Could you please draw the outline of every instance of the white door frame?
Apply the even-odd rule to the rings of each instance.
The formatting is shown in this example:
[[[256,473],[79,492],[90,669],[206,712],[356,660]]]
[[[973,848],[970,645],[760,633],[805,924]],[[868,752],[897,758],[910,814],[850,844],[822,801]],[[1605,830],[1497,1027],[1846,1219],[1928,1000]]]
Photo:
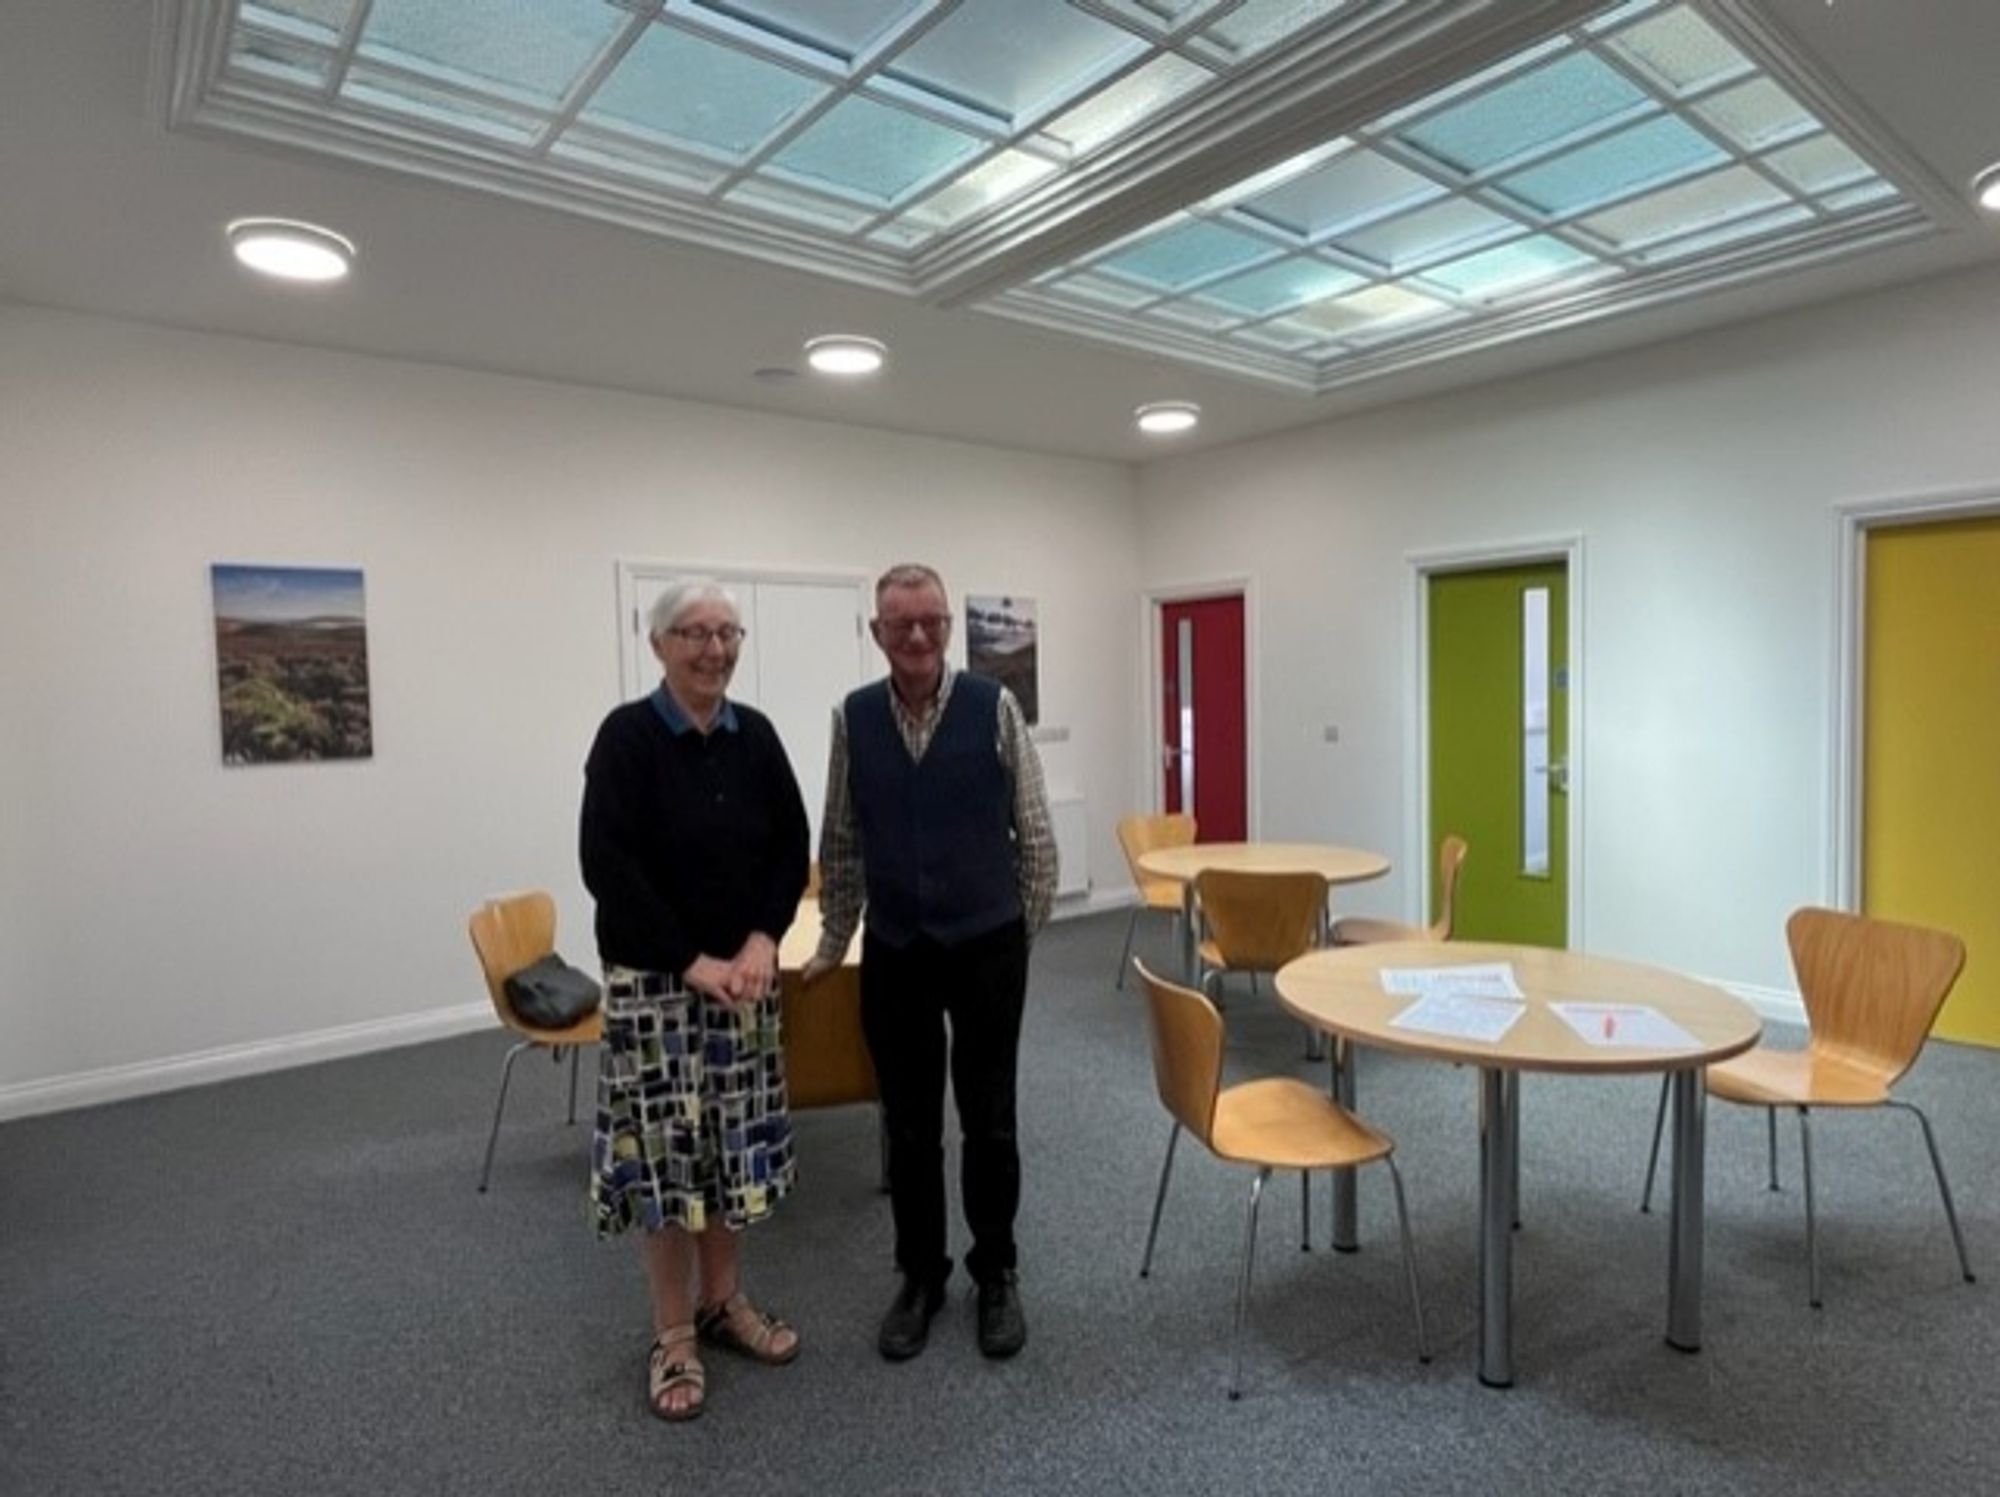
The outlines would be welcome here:
[[[1260,659],[1256,580],[1252,575],[1239,574],[1203,580],[1164,585],[1147,589],[1141,594],[1141,628],[1146,647],[1143,657],[1141,691],[1147,714],[1140,738],[1148,810],[1156,812],[1162,808],[1164,775],[1156,744],[1163,707],[1159,685],[1165,645],[1159,623],[1161,605],[1234,594],[1242,596],[1244,615],[1245,757],[1246,837],[1256,841],[1262,829],[1258,766],[1261,760]]]
[[[1864,778],[1863,741],[1867,532],[1880,528],[2000,515],[2000,489],[1984,487],[1842,501],[1835,505],[1835,612],[1833,634],[1829,783],[1831,790],[1826,886],[1830,905],[1843,910],[1858,910],[1860,899]]]
[[[1425,896],[1428,888],[1430,836],[1428,794],[1430,750],[1427,587],[1434,575],[1558,561],[1565,566],[1567,601],[1567,723],[1568,805],[1565,852],[1567,874],[1566,941],[1570,949],[1586,948],[1584,887],[1585,756],[1584,583],[1585,544],[1581,532],[1550,537],[1409,552],[1410,584],[1406,594],[1404,641],[1411,665],[1404,705],[1406,741],[1416,744],[1417,771],[1405,797],[1405,847],[1403,865],[1415,874],[1406,883],[1405,918],[1408,923],[1425,924]]]

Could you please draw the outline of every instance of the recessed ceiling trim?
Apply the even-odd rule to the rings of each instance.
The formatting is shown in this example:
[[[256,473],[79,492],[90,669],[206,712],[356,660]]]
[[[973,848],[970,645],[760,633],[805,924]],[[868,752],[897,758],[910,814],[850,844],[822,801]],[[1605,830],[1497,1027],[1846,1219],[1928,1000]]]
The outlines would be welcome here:
[[[1014,291],[981,304],[980,312],[1050,331],[1093,345],[1109,345],[1150,357],[1165,357],[1305,395],[1316,393],[1318,384],[1297,359],[1280,354],[1261,354],[1253,350],[1228,348],[1193,334],[1182,336],[1170,329],[1153,327],[1141,330],[1128,323],[1065,304],[1059,310],[1043,304],[1030,293]]]

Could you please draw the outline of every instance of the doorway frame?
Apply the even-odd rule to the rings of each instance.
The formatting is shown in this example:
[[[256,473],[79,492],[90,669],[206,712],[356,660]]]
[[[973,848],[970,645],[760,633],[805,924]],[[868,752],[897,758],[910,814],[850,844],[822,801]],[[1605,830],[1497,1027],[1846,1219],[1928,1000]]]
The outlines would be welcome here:
[[[640,557],[619,557],[615,562],[615,593],[620,701],[636,671],[641,679],[652,670],[645,656],[638,654],[639,619],[658,593],[646,594],[639,580],[657,572],[710,578],[722,585],[768,583],[854,587],[857,600],[857,648],[863,680],[869,679],[866,622],[871,615],[873,578],[865,573],[845,569],[766,566],[736,562],[671,561]]]
[[[1565,942],[1567,949],[1586,949],[1584,858],[1587,778],[1584,704],[1587,673],[1584,667],[1585,539],[1581,532],[1544,537],[1426,549],[1404,553],[1411,583],[1405,593],[1404,643],[1410,663],[1404,705],[1405,737],[1416,749],[1416,771],[1405,792],[1405,843],[1402,865],[1415,873],[1406,883],[1405,921],[1423,924],[1430,873],[1429,774],[1430,759],[1428,586],[1432,576],[1551,562],[1564,564],[1567,599],[1567,731],[1569,782],[1565,850],[1566,869]]]
[[[1259,766],[1261,759],[1260,629],[1257,585],[1254,575],[1238,574],[1170,584],[1145,589],[1140,597],[1141,628],[1146,647],[1143,654],[1141,692],[1145,713],[1143,730],[1139,740],[1146,794],[1145,811],[1156,814],[1164,804],[1164,772],[1156,743],[1163,707],[1159,686],[1164,656],[1164,641],[1159,622],[1163,605],[1234,594],[1242,597],[1244,616],[1245,761],[1246,837],[1253,841],[1261,837],[1262,816]]]
[[[1834,505],[1834,605],[1828,779],[1830,798],[1825,882],[1829,904],[1840,910],[1859,911],[1864,790],[1865,624],[1867,536],[1873,529],[2000,516],[2000,487],[1983,485],[1894,496],[1878,496],[1840,501]]]

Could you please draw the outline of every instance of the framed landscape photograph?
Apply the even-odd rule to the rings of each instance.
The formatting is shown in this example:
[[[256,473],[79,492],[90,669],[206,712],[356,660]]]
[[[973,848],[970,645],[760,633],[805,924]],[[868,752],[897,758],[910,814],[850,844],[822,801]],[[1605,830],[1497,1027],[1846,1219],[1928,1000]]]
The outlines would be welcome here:
[[[223,758],[224,765],[371,758],[372,736],[363,581],[360,569],[348,569],[218,564],[211,567]]]
[[[1039,723],[1038,646],[1035,600],[1027,597],[966,596],[968,670],[999,681],[1015,694],[1031,727]]]

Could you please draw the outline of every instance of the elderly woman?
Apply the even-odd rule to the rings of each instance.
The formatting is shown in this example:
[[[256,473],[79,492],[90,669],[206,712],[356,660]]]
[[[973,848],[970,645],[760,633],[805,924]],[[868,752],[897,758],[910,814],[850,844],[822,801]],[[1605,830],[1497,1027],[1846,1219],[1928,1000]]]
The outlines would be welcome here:
[[[706,1383],[698,1342],[775,1365],[792,1361],[801,1345],[792,1327],[752,1306],[739,1281],[739,1232],[767,1215],[794,1184],[794,1159],[779,1032],[778,947],[807,881],[809,831],[800,790],[770,720],[726,696],[745,632],[731,596],[710,579],[692,578],[669,586],[652,608],[648,633],[664,677],[651,696],[614,709],[599,729],[587,763],[580,840],[583,877],[596,902],[596,937],[606,976],[605,1021],[590,1191],[598,1234],[607,1238],[637,1224],[653,1319],[647,1399],[659,1418],[680,1422],[703,1412]]]

